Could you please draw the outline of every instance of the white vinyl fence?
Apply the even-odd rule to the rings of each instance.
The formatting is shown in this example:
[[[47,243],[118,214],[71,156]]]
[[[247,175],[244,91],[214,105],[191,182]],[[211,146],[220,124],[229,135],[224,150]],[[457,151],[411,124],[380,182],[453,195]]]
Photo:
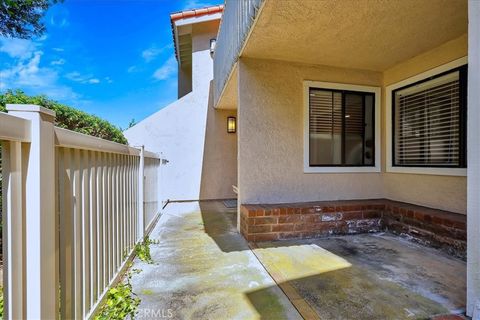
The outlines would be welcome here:
[[[159,212],[159,173],[161,161],[156,154],[135,148],[55,127],[53,112],[35,105],[7,105],[8,113],[0,113],[0,138],[3,148],[3,244],[5,310],[4,315],[5,319],[41,318],[84,319],[92,316],[111,285],[115,282],[133,251],[136,243],[142,240],[145,233],[152,226]]]

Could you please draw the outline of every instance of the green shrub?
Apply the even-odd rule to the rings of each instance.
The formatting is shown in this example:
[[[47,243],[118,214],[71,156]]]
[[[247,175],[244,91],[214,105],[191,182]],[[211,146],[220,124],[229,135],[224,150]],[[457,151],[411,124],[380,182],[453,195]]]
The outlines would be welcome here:
[[[3,291],[3,287],[0,286],[0,318],[3,319],[4,309],[4,302]]]
[[[135,247],[135,251],[136,255],[139,259],[143,261],[151,264],[154,262],[151,256],[150,249],[150,245],[153,244],[157,244],[158,242],[159,241],[151,240],[147,235],[142,242],[137,244]]]
[[[125,319],[130,315],[130,319],[134,319],[140,302],[140,300],[132,290],[132,286],[130,281],[133,274],[140,272],[142,270],[136,269],[127,271],[125,280],[109,290],[107,294],[106,300],[100,309],[99,314],[95,318],[95,320]]]
[[[31,96],[26,95],[22,90],[8,90],[0,96],[0,111],[5,112],[6,104],[36,104],[55,111],[56,115],[55,125],[67,129],[85,134],[120,143],[127,144],[127,141],[122,132],[121,129],[102,119],[96,116],[83,112],[50,99],[43,95]]]
[[[75,109],[50,99],[43,95],[31,96],[26,95],[22,90],[8,90],[0,95],[0,112],[6,112],[6,104],[36,104],[52,110],[56,112],[56,116],[55,125],[63,128],[123,144],[127,144],[127,141],[122,132],[121,129],[98,117]],[[1,163],[1,143],[0,146],[0,212],[2,212]],[[1,236],[1,220],[0,222],[0,238]]]

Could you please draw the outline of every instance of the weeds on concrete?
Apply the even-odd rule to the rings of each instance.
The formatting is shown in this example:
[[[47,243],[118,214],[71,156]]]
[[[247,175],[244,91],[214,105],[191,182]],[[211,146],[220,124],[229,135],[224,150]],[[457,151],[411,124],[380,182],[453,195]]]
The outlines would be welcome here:
[[[150,245],[160,243],[156,240],[151,240],[147,235],[142,242],[137,244],[135,248],[135,252],[137,257],[141,260],[148,263],[153,264],[154,262],[151,256],[150,249]]]
[[[3,287],[0,286],[0,319],[3,319],[4,311],[4,300],[3,291]]]
[[[133,275],[141,272],[143,270],[137,269],[132,269],[132,263],[130,263],[124,277],[124,281],[122,281],[108,291],[106,300],[94,320],[124,319],[128,317],[133,320],[138,311],[138,307],[141,301],[136,294],[132,291],[131,279]],[[143,261],[151,264],[154,263],[150,251],[150,245],[160,243],[156,240],[151,240],[147,235],[142,242],[135,245],[135,253],[138,258]],[[127,254],[125,251],[125,258]]]
[[[131,269],[131,263],[128,270],[125,275],[126,280],[116,285],[108,291],[105,303],[101,308],[99,313],[94,320],[124,319],[129,316],[133,320],[136,314],[141,300],[137,296],[132,290],[131,279],[134,274],[141,272],[141,269]]]

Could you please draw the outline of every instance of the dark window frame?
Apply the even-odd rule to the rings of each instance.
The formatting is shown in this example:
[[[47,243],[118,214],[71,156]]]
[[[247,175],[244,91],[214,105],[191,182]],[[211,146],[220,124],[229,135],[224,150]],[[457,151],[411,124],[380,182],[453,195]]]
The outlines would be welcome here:
[[[397,168],[419,168],[423,169],[434,168],[461,169],[467,168],[467,152],[466,148],[467,144],[467,107],[467,87],[468,65],[466,64],[434,75],[391,91],[391,137],[391,166]],[[395,164],[395,142],[396,134],[395,130],[396,124],[395,120],[396,110],[396,101],[395,96],[396,92],[430,81],[457,71],[459,72],[459,107],[460,111],[459,120],[460,118],[459,129],[460,144],[459,149],[459,166],[445,165],[439,165],[431,164],[422,166],[416,165],[401,165]]]
[[[310,159],[310,147],[309,152],[308,165],[312,168],[327,168],[331,167],[342,168],[375,168],[376,166],[376,127],[376,115],[378,106],[376,104],[376,92],[355,90],[348,90],[324,88],[320,86],[315,86],[309,85],[308,90],[308,139],[310,139],[310,95],[311,89],[314,89],[340,93],[342,97],[342,135],[341,139],[342,141],[341,150],[342,164],[311,164]],[[349,93],[352,94],[362,95],[363,121],[365,125],[365,96],[372,96],[372,102],[373,106],[372,111],[372,139],[373,143],[372,148],[372,164],[364,165],[366,164],[357,165],[344,164],[345,160],[345,94]],[[365,135],[365,130],[363,132],[362,154],[364,157]],[[364,158],[362,156],[362,162],[364,162]]]

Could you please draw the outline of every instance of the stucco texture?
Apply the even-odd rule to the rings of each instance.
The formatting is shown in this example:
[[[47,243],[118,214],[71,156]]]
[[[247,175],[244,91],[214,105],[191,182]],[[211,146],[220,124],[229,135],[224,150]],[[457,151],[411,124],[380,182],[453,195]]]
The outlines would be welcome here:
[[[391,173],[385,172],[383,176],[384,188],[384,193],[385,197],[393,200],[403,201],[460,213],[466,214],[467,200],[467,178],[458,176],[423,175],[400,173]],[[467,36],[465,35],[454,40],[450,41],[435,49],[408,60],[384,72],[384,86],[383,91],[385,95],[385,87],[423,72],[442,65],[467,55]],[[386,121],[385,112],[383,112],[382,138],[383,166],[385,169],[385,153],[387,148],[385,135]],[[382,105],[385,110],[385,98]]]
[[[162,166],[160,175],[161,195],[161,200],[197,200],[205,197],[218,199],[235,197],[232,190],[232,184],[236,184],[236,158],[232,159],[231,154],[236,154],[236,144],[233,137],[225,137],[220,131],[224,114],[218,114],[211,113],[211,88],[211,81],[213,77],[213,62],[210,53],[210,39],[216,37],[218,26],[218,20],[192,25],[192,91],[124,132],[130,144],[135,146],[144,145],[147,150],[159,153],[170,162],[166,165]],[[226,133],[226,118],[222,130]],[[221,158],[225,155],[230,157],[228,161]],[[224,142],[220,137],[230,138]],[[214,146],[210,143],[218,143],[218,148]],[[217,150],[221,145],[222,151]],[[181,94],[185,93],[181,87]],[[207,112],[209,114],[207,125]]]
[[[266,0],[243,52],[243,57],[280,60],[312,64],[330,65],[345,68],[356,68],[370,70],[383,71],[395,65],[467,33],[467,0],[412,0],[390,1],[352,0],[333,1],[327,0]]]
[[[231,116],[236,117],[237,115],[236,110],[215,110],[211,104],[207,112],[207,127],[204,151],[200,196],[201,199],[219,199],[236,198],[236,194],[233,191],[232,185],[237,185],[237,133],[227,133],[227,117]]]
[[[251,59],[241,59],[239,63],[239,96],[238,115],[239,137],[239,199],[241,203],[272,203],[346,199],[379,198],[383,196],[381,173],[344,174],[303,174],[303,80],[312,80],[381,86],[382,82],[382,73],[370,72],[298,64],[267,60]]]
[[[330,200],[385,198],[462,213],[466,212],[466,177],[417,174],[385,173],[385,155],[386,145],[385,90],[386,86],[459,58],[465,56],[467,48],[466,35],[428,52],[408,60],[382,72],[340,68],[261,59],[241,58],[239,62],[238,81],[239,98],[238,109],[239,142],[238,146],[239,158],[238,166],[240,191],[239,196],[240,203],[277,203]],[[381,106],[381,137],[382,173],[303,173],[303,82],[306,80],[343,83],[382,87],[383,96]]]

